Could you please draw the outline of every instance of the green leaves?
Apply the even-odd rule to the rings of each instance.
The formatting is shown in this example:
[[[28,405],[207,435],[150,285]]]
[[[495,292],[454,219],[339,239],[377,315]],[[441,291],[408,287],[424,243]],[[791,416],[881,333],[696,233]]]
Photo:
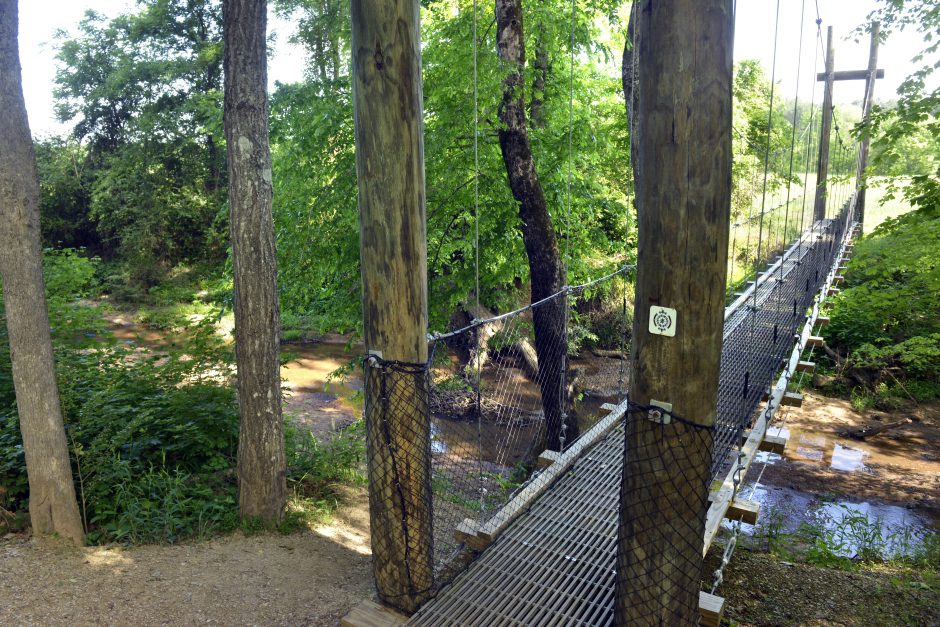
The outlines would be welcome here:
[[[919,209],[883,223],[868,237],[857,244],[847,272],[847,287],[835,298],[831,315],[832,321],[827,333],[832,345],[849,351],[849,361],[852,366],[873,371],[899,371],[899,376],[929,381],[940,379],[940,258],[937,253],[937,244],[940,240],[940,206]]]

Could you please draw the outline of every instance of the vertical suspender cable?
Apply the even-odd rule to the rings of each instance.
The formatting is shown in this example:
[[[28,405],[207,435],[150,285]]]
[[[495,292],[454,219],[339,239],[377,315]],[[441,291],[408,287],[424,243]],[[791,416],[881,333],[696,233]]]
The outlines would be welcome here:
[[[473,82],[473,112],[474,204],[475,302],[476,307],[473,318],[480,314],[480,256],[479,233],[479,179],[480,169],[479,165],[478,72],[478,11],[477,0],[473,0],[472,32]],[[474,330],[476,347],[475,354],[475,409],[477,425],[478,465],[480,509],[481,513],[485,511],[485,492],[483,456],[482,415],[481,380],[482,374],[480,337],[482,329]]]
[[[779,26],[780,0],[777,0],[776,5],[775,32],[774,37],[773,56],[767,132],[767,143],[765,147],[765,153],[762,196],[757,258],[754,270],[755,282],[755,289],[760,267],[763,234],[764,215],[767,193],[767,185],[769,169],[769,156],[773,125],[773,111],[775,88],[775,79]],[[755,307],[756,305],[757,289],[753,294]]]

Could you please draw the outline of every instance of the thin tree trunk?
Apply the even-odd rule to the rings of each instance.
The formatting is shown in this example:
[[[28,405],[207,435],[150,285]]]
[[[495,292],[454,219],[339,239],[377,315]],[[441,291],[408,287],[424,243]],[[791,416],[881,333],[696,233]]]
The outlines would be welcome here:
[[[637,150],[634,114],[639,96],[638,71],[639,55],[634,53],[639,49],[639,32],[637,28],[639,9],[639,2],[633,2],[631,6],[628,28],[622,59],[622,82],[628,123],[630,142],[630,158],[635,182],[637,173],[635,157]]]
[[[540,25],[536,28],[538,33],[535,46],[535,74],[530,105],[530,118],[533,128],[543,128],[545,124],[544,102],[547,76],[548,72],[548,54],[544,42],[544,26]]]
[[[239,506],[242,516],[260,519],[271,525],[281,520],[286,499],[286,469],[279,371],[279,309],[276,280],[276,256],[272,214],[272,173],[269,147],[266,60],[266,0],[225,0],[223,4],[225,51],[225,74],[224,119],[228,155],[231,232],[235,296],[235,342],[238,377],[238,395],[241,420],[238,454]]]
[[[39,187],[35,156],[23,97],[17,36],[18,9],[16,0],[0,0],[0,152],[0,266],[17,406],[29,480],[29,509],[33,534],[38,535],[58,534],[80,545],[84,543],[84,534],[76,498],[58,393],[42,271],[39,220]]]
[[[547,297],[563,288],[566,280],[557,241],[534,163],[527,130],[523,90],[524,84],[525,51],[521,0],[496,0],[497,46],[498,56],[509,69],[503,84],[503,97],[499,109],[500,127],[498,137],[511,191],[518,204],[522,232],[530,270],[532,303]],[[538,356],[540,391],[546,418],[546,447],[558,451],[563,441],[570,443],[578,436],[578,424],[573,414],[563,423],[565,396],[565,354],[567,349],[565,327],[565,298],[560,297],[533,309],[536,351]]]

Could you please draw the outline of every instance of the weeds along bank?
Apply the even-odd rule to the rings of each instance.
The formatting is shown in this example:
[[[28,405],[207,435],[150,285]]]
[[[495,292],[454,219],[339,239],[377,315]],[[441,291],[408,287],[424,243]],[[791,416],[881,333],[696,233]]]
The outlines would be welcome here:
[[[861,409],[873,406],[889,411],[940,398],[940,248],[940,205],[924,204],[914,211],[886,221],[857,243],[853,257],[845,271],[846,283],[842,292],[832,299],[831,323],[826,336],[832,350],[828,352],[835,379],[828,384],[829,391],[852,395],[854,405]]]
[[[221,339],[210,316],[187,327],[157,349],[119,341],[105,327],[101,308],[88,300],[100,295],[97,261],[72,250],[45,251],[46,284],[59,384],[76,489],[90,543],[124,542],[129,543],[170,542],[228,531],[242,525],[237,514],[235,465],[239,418],[232,379],[234,371],[231,346]],[[308,433],[287,425],[289,480],[293,493],[284,529],[290,529],[326,515],[336,503],[336,483],[358,480],[363,450],[357,424],[337,434],[331,442],[321,443]],[[28,484],[15,404],[5,320],[0,320],[0,527],[15,530],[28,522]]]

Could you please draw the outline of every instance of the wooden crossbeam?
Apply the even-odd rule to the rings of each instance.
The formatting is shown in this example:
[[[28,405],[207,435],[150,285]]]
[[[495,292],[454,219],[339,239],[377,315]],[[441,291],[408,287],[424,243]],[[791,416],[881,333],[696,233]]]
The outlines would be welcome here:
[[[699,596],[700,624],[705,627],[718,627],[722,620],[725,607],[725,601],[722,597],[701,591]]]
[[[561,455],[558,451],[546,450],[539,455],[536,461],[536,467],[539,469],[543,469],[558,461]]]
[[[828,316],[819,316],[817,319],[816,323],[821,326],[824,326],[829,324],[831,320]]]
[[[797,372],[814,373],[816,365],[815,362],[800,360],[797,365]]]
[[[734,499],[731,503],[725,515],[727,519],[734,521],[740,520],[741,522],[753,525],[757,523],[760,507],[760,502],[743,499]]]
[[[837,71],[833,73],[832,80],[836,81],[853,80],[864,80],[868,78],[869,74],[869,70],[865,69],[863,70],[851,70]],[[826,82],[826,73],[817,73],[817,82]],[[882,79],[885,75],[884,69],[877,69],[876,74],[876,79]]]
[[[845,279],[843,275],[835,275],[833,278],[833,284],[839,284],[844,283]]]
[[[339,621],[342,627],[401,627],[407,623],[408,618],[392,609],[371,600],[364,600]]]
[[[782,395],[780,403],[784,406],[797,407],[802,407],[803,395],[795,392],[787,392]],[[770,395],[765,393],[762,399],[765,402],[770,399]]]
[[[825,342],[824,338],[820,336],[811,336],[807,339],[806,346],[811,347],[821,347]]]
[[[831,287],[827,290],[826,295],[829,297],[834,296],[841,292],[841,290],[837,288],[833,287]]]
[[[758,451],[780,454],[783,454],[790,438],[785,436],[765,434],[763,438],[758,445]],[[746,442],[750,434],[749,430],[742,433],[742,445]]]

